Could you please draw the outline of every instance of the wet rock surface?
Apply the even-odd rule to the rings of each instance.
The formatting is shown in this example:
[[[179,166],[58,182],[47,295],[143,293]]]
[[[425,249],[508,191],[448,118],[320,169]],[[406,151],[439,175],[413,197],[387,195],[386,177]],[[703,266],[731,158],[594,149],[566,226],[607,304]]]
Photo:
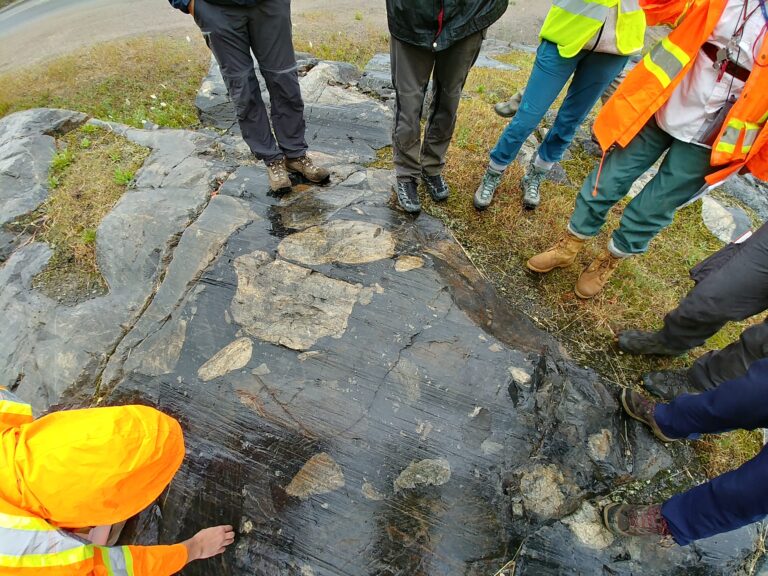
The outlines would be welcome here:
[[[109,282],[110,293],[67,308],[35,292],[30,283],[51,256],[49,247],[35,242],[15,249],[0,267],[0,315],[5,319],[0,347],[0,380],[42,411],[54,406],[150,403],[180,419],[185,431],[188,456],[160,506],[140,515],[127,534],[145,543],[183,540],[203,526],[226,522],[239,528],[236,542],[224,556],[187,566],[184,574],[231,575],[493,574],[514,557],[514,574],[739,575],[760,537],[755,526],[684,548],[614,538],[600,526],[599,509],[608,496],[627,483],[678,466],[674,456],[639,425],[622,417],[612,389],[593,372],[576,366],[564,356],[557,342],[497,297],[441,223],[423,214],[415,219],[390,207],[391,174],[362,165],[385,140],[390,118],[387,108],[347,86],[341,68],[319,63],[312,70],[336,69],[317,98],[338,138],[325,143],[322,157],[333,169],[332,183],[321,188],[301,183],[287,197],[270,197],[263,167],[244,161],[233,134],[110,127],[153,150],[136,182],[102,224],[97,240],[100,268]],[[369,127],[349,139],[344,131],[343,107],[324,103],[338,89],[368,112]],[[41,123],[48,111],[28,118]]]

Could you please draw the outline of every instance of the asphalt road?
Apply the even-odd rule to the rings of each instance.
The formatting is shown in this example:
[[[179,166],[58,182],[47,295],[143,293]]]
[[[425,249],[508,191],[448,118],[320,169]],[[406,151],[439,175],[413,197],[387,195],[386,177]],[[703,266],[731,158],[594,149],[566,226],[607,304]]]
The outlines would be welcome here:
[[[0,11],[0,71],[26,66],[93,44],[122,37],[150,34],[192,35],[198,32],[190,17],[171,8],[166,0],[22,0]],[[367,21],[377,28],[386,29],[385,0],[293,0],[294,25],[298,27],[309,26],[330,28],[343,32],[345,25],[353,25],[358,12],[364,14]],[[492,35],[513,41],[531,44],[535,43],[538,29],[550,5],[550,0],[523,0],[511,4],[506,14],[492,30]]]

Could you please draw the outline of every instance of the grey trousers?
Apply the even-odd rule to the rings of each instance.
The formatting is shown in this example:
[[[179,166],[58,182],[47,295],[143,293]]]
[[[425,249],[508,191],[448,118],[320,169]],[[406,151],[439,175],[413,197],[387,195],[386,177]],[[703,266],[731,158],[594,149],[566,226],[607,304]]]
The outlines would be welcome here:
[[[685,349],[701,345],[729,321],[739,321],[768,310],[768,224],[764,224],[744,243],[736,248],[736,252],[719,268],[711,272],[692,289],[674,310],[666,315],[662,332],[665,341],[672,346]],[[709,389],[724,382],[744,375],[750,364],[756,360],[768,357],[768,323],[764,322],[744,330],[739,340],[721,350],[707,353],[697,360],[688,373],[694,381]]]
[[[393,37],[390,42],[392,78],[396,92],[395,117],[393,132],[393,156],[396,174],[399,179],[418,178],[422,171],[430,175],[440,174],[445,164],[445,156],[453,134],[459,102],[470,69],[478,57],[484,34],[479,32],[462,40],[442,51],[436,52],[404,43]],[[432,100],[422,142],[420,120],[430,77],[432,77]]]
[[[218,63],[231,100],[234,105],[243,138],[257,158],[270,162],[284,157],[295,158],[303,156],[307,149],[305,138],[304,106],[298,80],[298,73],[292,41],[291,9],[290,0],[262,0],[253,7],[222,6],[202,0],[195,1],[194,17]],[[261,90],[255,71],[251,51],[254,55],[265,80],[271,103],[271,116],[261,97]]]

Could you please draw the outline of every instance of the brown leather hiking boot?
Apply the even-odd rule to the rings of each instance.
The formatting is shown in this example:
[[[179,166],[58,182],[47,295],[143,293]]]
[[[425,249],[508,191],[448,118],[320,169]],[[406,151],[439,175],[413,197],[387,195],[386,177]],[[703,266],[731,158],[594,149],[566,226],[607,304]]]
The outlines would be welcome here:
[[[315,183],[322,183],[330,178],[330,171],[326,168],[315,165],[313,161],[307,154],[298,158],[290,159],[286,159],[286,168],[290,171],[302,174],[308,181]]]
[[[614,256],[607,250],[603,250],[581,274],[578,279],[575,288],[575,292],[578,297],[584,299],[588,299],[597,295],[604,287],[623,259]]]
[[[290,192],[292,185],[286,168],[285,159],[280,159],[269,163],[265,162],[270,188],[275,193],[281,194]]]
[[[622,503],[613,503],[606,506],[603,510],[603,519],[606,527],[615,534],[621,536],[671,536],[667,522],[661,512],[661,505],[633,505]]]
[[[624,389],[621,394],[621,401],[625,411],[629,416],[647,425],[658,439],[666,443],[675,440],[666,436],[661,430],[655,420],[654,413],[657,403],[637,392],[628,389]]]
[[[568,232],[564,236],[559,239],[557,243],[544,252],[536,255],[529,259],[526,265],[531,270],[538,273],[545,273],[557,268],[561,268],[569,266],[574,262],[577,255],[583,246],[585,240],[579,238]]]

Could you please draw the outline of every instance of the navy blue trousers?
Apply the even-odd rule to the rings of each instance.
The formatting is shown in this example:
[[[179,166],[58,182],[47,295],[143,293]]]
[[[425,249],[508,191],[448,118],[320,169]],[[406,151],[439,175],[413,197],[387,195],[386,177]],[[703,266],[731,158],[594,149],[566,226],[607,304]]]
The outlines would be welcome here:
[[[690,490],[674,496],[662,505],[662,513],[676,542],[681,545],[717,534],[730,531],[757,521],[768,515],[768,450],[764,448],[758,455],[738,468]],[[703,433],[717,433],[735,429],[752,430],[768,426],[768,358],[753,362],[745,376],[722,383],[719,387],[705,393],[682,395],[670,403],[657,405],[654,416],[662,432],[670,438],[687,438]]]

